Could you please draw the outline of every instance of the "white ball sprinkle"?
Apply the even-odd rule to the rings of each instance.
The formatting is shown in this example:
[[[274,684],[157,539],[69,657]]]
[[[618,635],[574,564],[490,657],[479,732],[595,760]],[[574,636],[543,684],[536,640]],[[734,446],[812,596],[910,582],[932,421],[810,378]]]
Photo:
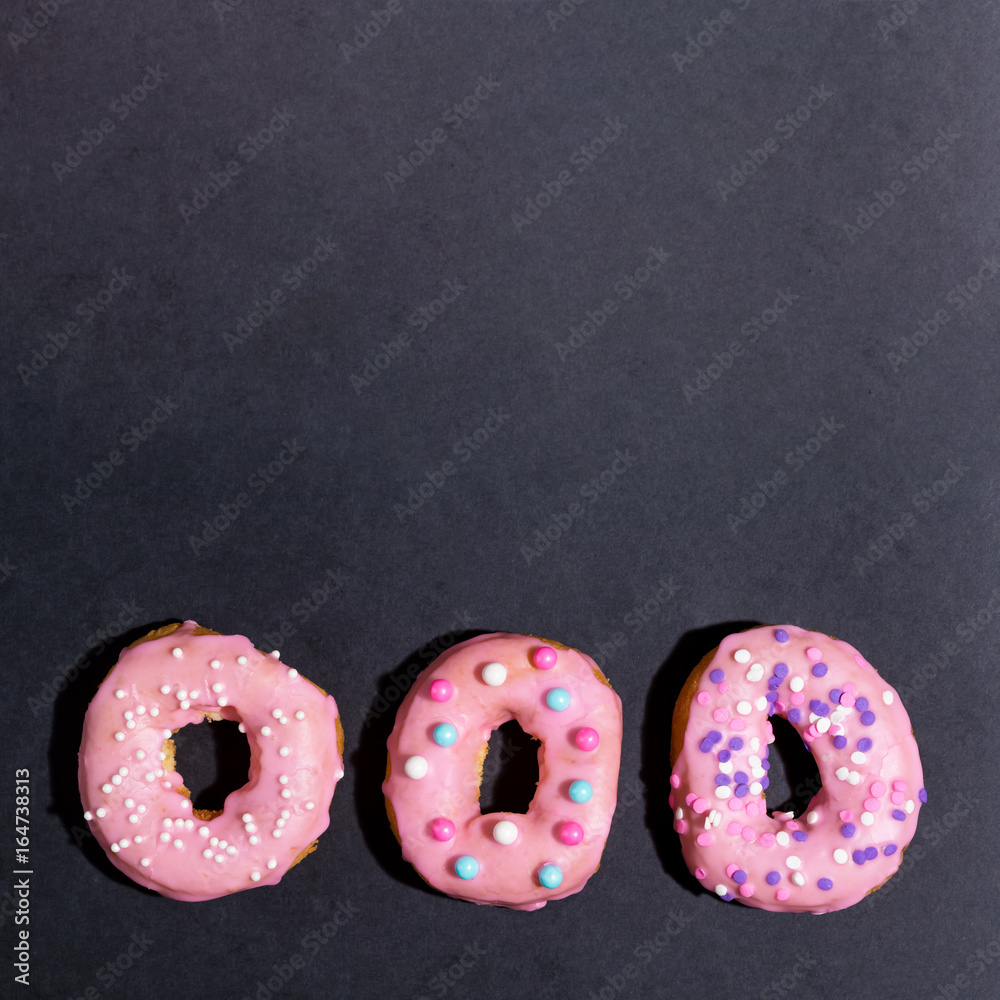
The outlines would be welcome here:
[[[245,725],[241,722],[238,726],[238,731],[245,734],[246,732]]]
[[[789,834],[785,831],[779,831],[776,835],[776,841],[781,847],[788,846],[790,840]]]
[[[183,655],[183,650],[179,647],[174,647],[172,650],[172,655],[177,658],[181,658]]]
[[[119,774],[113,775],[111,780],[113,785],[118,786],[122,784],[122,778]]]
[[[140,861],[140,865],[144,867],[148,867],[150,864],[150,859],[148,858],[142,858]]]
[[[303,710],[299,710],[295,712],[295,718],[300,721],[305,718],[305,714]]]
[[[115,698],[121,699],[125,697],[125,691],[122,689],[117,689],[115,692]]]
[[[218,838],[213,836],[210,840],[209,842],[212,847],[213,847],[217,846],[219,842]]]
[[[180,701],[180,708],[184,710],[190,709],[191,705],[190,701],[186,700]]]
[[[504,820],[495,824],[492,832],[493,838],[496,842],[502,845],[510,845],[517,839],[519,830],[514,822],[508,820]]]
[[[272,717],[276,719],[280,719],[283,714],[281,708],[274,708],[271,713]]]
[[[268,869],[274,869],[277,865],[276,859],[271,858],[267,863]]]
[[[204,857],[207,859],[211,859],[214,852],[209,848],[207,848],[202,851],[203,858]]]
[[[125,807],[130,809],[134,807],[134,801],[131,797],[125,799],[123,803]]]
[[[107,813],[107,809],[100,807],[95,811],[95,815],[99,818],[104,818]]]
[[[280,814],[283,819],[287,819],[290,817],[290,813],[288,809],[283,809]]]
[[[223,695],[224,696],[219,696],[217,700],[217,704],[221,707],[225,707],[228,705],[228,701],[227,697]]]
[[[169,694],[171,690],[170,686],[165,684],[160,687],[160,693],[165,695]]]
[[[261,735],[266,737],[271,735],[271,731],[270,727],[265,725],[260,728]]]
[[[160,841],[165,843],[170,841],[171,838],[169,832],[163,831],[159,836]]]
[[[269,655],[276,660],[280,659],[280,651],[275,649]]]
[[[758,663],[753,663],[746,674],[746,679],[751,682],[756,682],[762,679],[764,671],[762,664]]]
[[[883,703],[888,706],[893,704],[894,698],[893,692],[889,690],[885,690],[882,695]]]
[[[114,853],[119,853],[120,848],[117,842],[115,842],[110,845],[110,850]]]
[[[150,708],[149,712],[150,716],[156,718],[159,714],[159,708],[155,706]]]
[[[144,838],[140,835],[136,835],[134,838],[134,843],[137,845],[142,843],[143,839]]]
[[[790,678],[789,685],[792,692],[801,692],[804,686],[804,679],[798,676],[794,676]]]
[[[130,841],[126,838],[121,838],[118,845],[122,848],[126,848],[130,845]]]
[[[124,740],[125,736],[124,732],[119,731],[114,733],[114,737],[116,741],[120,742]]]
[[[305,806],[306,810],[313,810],[315,806],[314,802],[310,801],[306,801]]]
[[[806,821],[811,825],[816,823],[819,819],[819,813],[814,810],[808,813],[806,817]]]
[[[275,821],[277,829],[281,829],[286,825],[286,821],[280,818]]]
[[[248,812],[242,814],[241,819],[244,823],[248,823],[252,821],[252,814]]]
[[[183,848],[183,841],[180,839],[173,839],[173,846],[177,849]]]
[[[213,669],[221,669],[221,663],[218,659],[214,659],[210,661],[210,667]]]
[[[144,760],[146,756],[145,750],[140,749],[136,751],[136,756],[137,760]]]
[[[222,854],[216,854],[214,860],[218,863],[223,863],[225,860],[225,856]]]
[[[247,664],[247,658],[245,655],[241,655],[237,657],[237,663],[242,666]]]
[[[249,834],[255,833],[257,829],[256,825],[251,822],[245,825],[245,832]]]
[[[283,788],[280,793],[281,797],[287,799],[292,796],[292,791],[287,788]]]
[[[803,875],[799,872],[795,872],[791,877],[791,881],[797,886],[803,886],[805,883],[805,879]]]
[[[505,666],[498,662],[492,662],[485,665],[482,670],[482,679],[488,686],[495,687],[499,687],[506,681],[507,675],[507,670]]]
[[[218,694],[224,690],[224,684],[220,682],[217,682],[212,684],[211,688],[214,693]]]
[[[288,673],[289,678],[294,678],[298,676],[298,671],[294,668],[289,668]]]
[[[279,748],[279,755],[283,757],[289,756],[290,752],[290,748],[287,746],[283,746]]]
[[[84,812],[84,818],[86,821],[90,821],[94,818],[92,813],[89,810]]]
[[[228,846],[228,842],[226,840],[222,839],[218,841],[218,847],[224,849]]]
[[[128,820],[130,823],[137,824],[139,821],[139,815],[133,813],[128,816]]]
[[[126,728],[131,730],[136,728],[136,722],[132,719],[128,719],[126,722]]]
[[[278,780],[280,784],[285,785],[289,783],[289,777],[283,774],[279,776]]]
[[[162,761],[166,760],[166,754],[164,751],[160,751],[158,755],[158,759]]]
[[[147,809],[145,804],[141,804],[137,806],[137,812],[141,815],[146,813]]]
[[[237,848],[231,845],[226,848],[226,853],[233,857],[237,852]]]
[[[259,881],[261,877],[261,873],[258,871],[253,871],[250,876],[251,880],[255,882]]]
[[[287,724],[289,720],[288,721],[288,717],[282,716],[279,721],[281,725]]]
[[[801,859],[797,856],[793,855],[786,858],[785,861],[787,867],[793,870],[798,870],[801,866]]]
[[[750,651],[744,648],[740,648],[735,651],[733,655],[736,662],[741,663],[746,663],[750,661],[751,657]]]
[[[145,706],[140,704],[136,708],[136,713],[141,716],[145,714],[146,710]]]
[[[272,837],[276,838],[280,838],[282,833],[281,829],[276,829],[272,831]]]
[[[740,715],[748,715],[752,710],[751,704],[747,701],[741,701],[736,705],[737,711]]]
[[[209,836],[210,831],[207,826],[200,826],[198,832],[200,836],[205,837]]]
[[[409,778],[419,780],[427,775],[429,768],[427,760],[423,756],[415,755],[408,758],[404,765],[404,771]]]
[[[101,786],[102,793],[103,792],[106,794],[112,792],[113,787],[110,783],[106,783]]]
[[[249,842],[251,845],[255,845],[259,842],[259,838],[256,836],[250,836],[249,838]]]

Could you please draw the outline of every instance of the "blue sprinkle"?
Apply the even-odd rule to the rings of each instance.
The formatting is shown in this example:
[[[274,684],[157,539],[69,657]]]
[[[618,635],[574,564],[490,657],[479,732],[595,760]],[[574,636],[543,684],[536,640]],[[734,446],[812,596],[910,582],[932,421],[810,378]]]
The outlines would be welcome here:
[[[432,735],[435,743],[442,747],[447,747],[453,745],[457,739],[457,730],[451,724],[443,723],[435,727]]]
[[[725,675],[723,670],[716,668],[711,671],[709,675],[710,682],[717,683],[722,681]]]
[[[455,863],[455,870],[459,877],[465,880],[473,879],[478,873],[479,869],[479,863],[473,856],[461,856]]]
[[[897,850],[897,845],[890,843],[884,849],[884,854],[887,856],[892,856]]]
[[[593,790],[590,783],[583,779],[579,779],[572,782],[569,787],[568,793],[571,800],[576,803],[586,803],[592,798]]]
[[[764,878],[768,885],[776,885],[780,881],[781,877],[780,873],[776,871],[769,871]]]
[[[569,692],[565,689],[556,687],[548,691],[546,695],[546,702],[549,708],[555,711],[563,711],[569,707],[571,701]]]
[[[545,864],[539,871],[538,875],[540,883],[546,888],[554,889],[560,885],[563,879],[563,875],[562,871],[557,865],[551,864]]]
[[[737,869],[732,876],[733,881],[739,884],[745,883],[748,877],[746,872],[741,869]]]
[[[797,708],[793,708],[788,711],[787,715],[788,721],[794,723],[798,723],[801,719],[801,711]]]
[[[867,753],[873,747],[873,741],[868,738],[860,738],[857,743],[857,749],[862,752]]]
[[[837,735],[833,740],[835,748],[840,749],[844,749],[847,745],[847,739],[841,735]]]
[[[744,742],[742,738],[737,736],[730,739],[729,744],[730,749],[734,751],[738,751],[743,748]]]
[[[733,776],[734,781],[738,784],[744,783],[749,785],[749,776],[745,772],[741,771],[736,771]]]
[[[846,838],[851,838],[855,836],[856,828],[854,824],[850,823],[845,823],[841,828],[841,834]]]
[[[728,749],[720,750],[717,756],[720,762],[725,763],[729,761],[731,757],[731,753]]]
[[[730,776],[723,774],[718,774],[715,778],[715,784],[718,786],[728,786],[731,782]]]
[[[761,788],[766,790],[769,786],[769,777],[765,775],[764,777],[760,779]]]
[[[749,787],[745,784],[740,784],[736,786],[734,794],[737,798],[741,798],[746,796],[749,792]]]
[[[858,697],[855,702],[855,707],[857,711],[862,712],[866,711],[869,707],[869,702],[867,698],[863,697]]]
[[[829,715],[830,711],[829,706],[825,703],[819,700],[812,700],[810,703],[810,710],[817,715],[825,717]]]
[[[773,671],[774,675],[781,679],[788,675],[789,669],[786,663],[780,662],[774,665]]]
[[[861,723],[866,726],[871,726],[875,721],[875,714],[871,711],[864,711],[860,717]]]
[[[827,664],[821,662],[815,663],[812,668],[812,674],[816,677],[822,677],[826,675],[828,671]]]
[[[892,810],[892,817],[898,821],[903,821],[906,819],[906,815],[904,811],[899,809]]]
[[[866,858],[864,850],[855,850],[852,854],[852,858],[855,863],[859,865],[864,865]]]
[[[821,890],[827,891],[833,888],[833,883],[831,879],[825,877],[818,880],[817,885]]]
[[[808,839],[808,835],[804,831],[798,830],[797,831],[793,831],[792,836],[793,839],[798,842],[804,842]]]
[[[921,788],[918,793],[918,798],[921,803],[926,803],[928,799],[926,790],[925,788]]]
[[[784,643],[788,641],[788,633],[783,629],[776,629],[774,634],[775,640],[781,643]]]
[[[878,857],[878,852],[877,848],[873,846],[868,846],[864,851],[866,860],[874,860]]]

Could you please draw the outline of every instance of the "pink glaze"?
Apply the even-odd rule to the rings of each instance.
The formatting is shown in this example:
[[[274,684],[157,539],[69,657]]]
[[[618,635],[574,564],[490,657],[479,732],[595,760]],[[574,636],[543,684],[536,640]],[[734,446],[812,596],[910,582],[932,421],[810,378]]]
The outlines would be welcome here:
[[[899,869],[903,851],[914,835],[921,803],[926,800],[920,759],[908,716],[896,691],[846,642],[788,625],[762,627],[726,637],[702,672],[697,692],[708,694],[707,702],[693,698],[682,749],[674,765],[671,783],[687,806],[674,809],[675,823],[687,864],[706,888],[749,905],[773,911],[825,913],[853,905]],[[765,798],[767,745],[773,741],[766,696],[775,690],[777,714],[788,716],[814,755],[823,785],[799,818],[785,812],[767,816]],[[746,794],[739,798],[735,774],[747,775]],[[717,722],[720,707],[729,712],[728,723]],[[914,791],[886,798],[888,788]],[[782,674],[781,663],[789,670],[769,689],[769,680]],[[871,740],[871,748],[861,751],[858,740]]]
[[[558,649],[552,667],[539,670],[533,655],[544,643],[537,638],[498,632],[468,640],[447,650],[420,675],[401,705],[388,744],[391,774],[382,787],[395,815],[403,855],[429,884],[451,896],[477,903],[530,911],[580,891],[598,866],[616,805],[622,731],[621,701],[595,674],[596,663],[578,650]],[[513,719],[542,744],[538,752],[539,785],[527,813],[480,813],[478,758],[494,729]],[[431,684],[443,676],[454,685],[454,697],[443,706],[430,697]],[[500,686],[490,686],[481,679],[483,666],[500,662],[508,671]],[[455,838],[443,843],[435,840],[433,823],[440,816],[455,822]],[[442,722],[454,726],[459,736],[451,746],[438,746],[431,735]],[[558,865],[563,879],[556,888],[544,888],[538,874],[544,865]],[[478,861],[478,873],[468,881],[456,874],[455,862],[465,855]],[[509,845],[495,841],[493,829],[504,820],[517,826],[516,838]],[[570,695],[570,705],[561,711],[549,708],[545,696],[556,687]],[[568,789],[575,781],[589,782],[593,794],[585,803],[571,800]],[[425,777],[409,778],[405,766],[412,756],[427,760]],[[582,728],[595,730],[600,738],[582,750],[576,739]]]
[[[335,724],[338,714],[335,701],[273,655],[263,655],[243,636],[193,635],[196,623],[188,621],[174,633],[125,650],[87,709],[79,761],[79,783],[86,817],[113,864],[138,883],[174,900],[203,901],[252,887],[277,884],[298,855],[326,830],[336,782],[344,775]],[[248,783],[226,797],[223,813],[208,821],[194,818],[191,801],[177,790],[184,780],[177,771],[164,773],[161,755],[164,740],[183,726],[202,722],[208,712],[243,725],[252,752]]]

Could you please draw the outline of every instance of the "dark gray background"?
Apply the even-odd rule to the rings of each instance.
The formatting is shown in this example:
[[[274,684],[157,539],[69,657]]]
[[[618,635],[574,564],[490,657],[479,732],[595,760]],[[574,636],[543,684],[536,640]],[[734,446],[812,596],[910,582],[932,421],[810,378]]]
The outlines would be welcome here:
[[[994,997],[998,994],[996,653],[998,638],[997,400],[998,234],[998,12],[995,4],[729,1],[631,5],[532,3],[399,2],[365,47],[349,48],[373,4],[163,2],[136,6],[77,0],[64,4],[8,3],[0,49],[3,160],[2,275],[5,515],[0,546],[6,697],[3,893],[13,881],[13,769],[31,769],[31,996],[155,998],[203,993],[267,1000],[269,976],[279,997],[602,996]],[[722,633],[752,622],[792,622],[850,640],[903,694],[922,752],[929,798],[902,874],[862,905],[821,918],[767,914],[699,893],[683,867],[665,803],[669,720],[679,684]],[[337,698],[347,735],[346,769],[320,849],[277,886],[197,905],[167,901],[120,878],[83,832],[74,765],[84,707],[122,646],[158,623],[185,618],[273,647]],[[400,858],[381,809],[384,747],[405,671],[457,637],[497,629],[543,634],[594,654],[622,697],[626,716],[619,807],[600,870],[582,893],[532,914],[470,905],[426,891]],[[295,290],[282,280],[321,241],[337,244]],[[245,340],[233,340],[238,324],[277,288],[280,304]],[[449,281],[462,293],[423,330],[418,317]],[[385,173],[428,141],[434,152],[397,185]],[[232,161],[237,168],[196,214],[183,210]],[[253,477],[287,446],[296,452],[272,483]],[[460,127],[446,111],[479,88],[482,99]],[[317,950],[303,942],[340,915],[352,914]],[[135,88],[142,99],[122,117],[116,100]],[[8,961],[16,928],[0,902]],[[461,445],[493,416],[481,447]]]

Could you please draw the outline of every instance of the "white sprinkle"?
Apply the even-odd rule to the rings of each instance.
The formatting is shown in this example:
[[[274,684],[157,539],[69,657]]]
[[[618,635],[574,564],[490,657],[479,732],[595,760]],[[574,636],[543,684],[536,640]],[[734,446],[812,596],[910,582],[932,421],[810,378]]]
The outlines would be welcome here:
[[[146,813],[147,809],[145,804],[141,804],[137,806],[137,812],[141,815]]]
[[[103,807],[99,807],[95,813],[96,817],[100,818],[104,818],[107,814],[107,810]]]
[[[124,806],[130,809],[134,807],[134,800],[131,798],[126,798],[124,801]]]
[[[762,779],[765,775],[765,770],[761,767],[756,767],[751,769],[751,773],[754,778],[758,779]]]
[[[310,801],[306,801],[305,806],[306,810],[313,810],[315,806],[314,802]]]
[[[237,656],[237,663],[242,666],[247,664],[247,657],[243,655]]]
[[[189,693],[184,689],[179,689],[176,694],[177,699],[180,700],[186,699]]]
[[[149,710],[150,716],[156,718],[159,714],[159,708],[155,706]]]
[[[829,718],[825,717],[822,717],[817,720],[815,724],[818,732],[823,733],[828,732],[832,724]]]
[[[246,730],[244,725],[241,721],[238,726],[238,731],[245,734]]]
[[[165,843],[170,841],[171,837],[168,832],[164,831],[159,836],[160,841]]]
[[[120,742],[124,740],[125,736],[124,732],[119,731],[114,734],[115,740]]]
[[[797,856],[793,855],[786,858],[786,862],[787,867],[793,870],[798,870],[801,866],[801,859]]]
[[[737,663],[746,663],[750,661],[751,657],[750,651],[744,648],[740,648],[735,651],[733,655]]]
[[[226,696],[220,696],[217,700],[217,704],[221,707],[226,707],[228,704],[228,700]]]
[[[728,890],[726,886],[721,884],[715,885],[715,892],[720,896],[724,896],[727,894]]]
[[[163,768],[158,768],[155,773],[156,777],[163,777],[165,772],[164,772]]]
[[[756,682],[761,680],[763,676],[763,666],[759,663],[754,663],[751,666],[746,675],[746,679],[751,682]]]
[[[113,775],[111,780],[113,785],[117,786],[122,784],[122,777],[117,774]]]
[[[779,845],[783,847],[788,845],[790,841],[789,834],[785,831],[779,831],[776,835],[776,840]]]
[[[142,858],[140,862],[141,866],[146,867],[148,867],[150,863],[150,859],[148,858]]]
[[[210,667],[213,669],[221,669],[221,663],[218,659],[214,659],[210,661]]]
[[[874,824],[875,818],[874,814],[870,812],[866,811],[861,813],[861,821],[863,825],[867,826],[871,826]]]
[[[715,790],[715,796],[719,799],[728,799],[732,794],[732,789],[728,786],[717,786]]]
[[[236,854],[237,850],[235,846],[230,845],[226,849],[226,853],[231,856]]]
[[[251,845],[255,845],[259,842],[259,838],[256,836],[250,836],[249,838],[249,842]]]
[[[248,812],[242,814],[241,819],[244,823],[252,822],[252,814]]]
[[[861,778],[859,772],[853,770],[849,773],[848,780],[851,785],[859,785]]]
[[[813,810],[808,813],[806,817],[806,821],[811,825],[815,824],[819,819],[819,815],[817,811]]]
[[[115,694],[116,698],[121,699],[125,697],[125,691],[122,689],[116,689]]]
[[[135,721],[132,719],[126,720],[126,728],[130,730],[135,729],[136,725]]]
[[[849,775],[849,770],[846,766],[842,766],[835,771],[835,776],[839,779],[843,781],[848,779]]]
[[[341,769],[339,769],[334,776],[336,781],[338,781],[344,777],[345,772]]]
[[[290,753],[290,748],[287,746],[283,746],[279,748],[279,755],[283,757],[287,757]]]
[[[755,753],[759,750],[760,746],[760,740],[756,737],[752,737],[750,741],[750,749]]]
[[[170,738],[173,732],[169,729],[163,729],[162,733],[164,738]],[[161,757],[161,759],[165,759],[165,757]]]
[[[767,700],[765,696],[760,696],[757,700],[755,704],[758,711],[765,711],[768,704]]]
[[[752,795],[759,795],[762,791],[762,784],[758,781],[754,781],[749,785],[749,790]]]
[[[289,678],[294,678],[298,676],[298,671],[294,668],[289,668],[288,674]]]
[[[280,838],[282,833],[281,829],[276,829],[272,831],[272,837],[276,838]]]
[[[180,702],[180,709],[186,710],[190,708],[190,701],[186,700]]]
[[[246,824],[245,828],[245,832],[249,834],[255,833],[257,829],[256,825],[251,822]]]
[[[223,863],[225,860],[225,856],[221,854],[216,854],[215,857],[215,861],[218,863]]]
[[[228,842],[223,839],[218,841],[218,847],[224,849],[228,846]]]
[[[141,716],[145,714],[146,710],[145,706],[140,704],[136,708],[136,713]]]
[[[199,692],[196,690],[189,692],[188,698],[192,700],[196,700],[199,696]]]
[[[166,828],[171,828],[173,824],[173,820],[169,818],[163,818],[162,825]]]
[[[121,766],[118,770],[118,774],[121,776],[127,776],[129,772],[128,768],[125,766]]]
[[[684,809],[681,807],[677,807],[674,814],[675,816],[675,820],[680,820],[684,818]]]
[[[281,708],[275,708],[271,713],[272,717],[276,719],[280,719],[283,714]]]
[[[299,710],[295,712],[295,718],[300,721],[305,718],[305,714],[303,710]]]
[[[798,676],[794,676],[790,678],[789,685],[792,692],[801,692],[804,686],[804,680]]]
[[[734,772],[734,765],[731,760],[724,762],[719,762],[718,767],[720,772],[728,775]]]
[[[893,692],[889,690],[885,690],[882,695],[883,702],[886,706],[893,704],[894,698]]]
[[[136,824],[139,822],[139,816],[135,813],[131,813],[128,817],[128,821],[131,823]]]
[[[172,655],[177,658],[183,657],[183,650],[179,647],[174,647],[172,650]]]
[[[200,836],[205,837],[209,836],[210,831],[207,826],[200,826],[198,832]]]
[[[203,858],[204,857],[207,859],[211,859],[214,852],[209,848],[207,848],[202,851]]]
[[[278,818],[275,822],[277,828],[281,829],[286,825],[286,820]]]
[[[482,670],[482,679],[488,686],[497,687],[501,686],[505,681],[507,677],[507,670],[505,666],[498,662],[492,662],[485,665]]]
[[[210,845],[214,847],[218,845],[219,841],[219,839],[218,838],[213,836],[209,841]]]
[[[130,845],[130,841],[126,838],[122,838],[119,842],[119,846],[122,848],[126,848]]]
[[[89,810],[84,812],[84,818],[86,821],[90,821],[94,818],[92,813]]]
[[[280,794],[282,798],[289,799],[292,795],[292,791],[287,788],[282,789]]]
[[[215,682],[217,683],[212,684],[212,691],[217,694],[221,692],[224,688],[224,684],[220,682]]]
[[[273,650],[269,655],[275,659],[280,659],[280,652],[277,650]]]
[[[288,723],[288,718],[284,716],[282,716],[279,721],[283,725]]]
[[[166,754],[164,751],[160,751],[158,755],[158,759],[162,761],[166,760]]]
[[[113,787],[110,783],[106,783],[102,785],[101,789],[105,794],[109,793],[113,791]]]
[[[141,761],[145,759],[146,754],[144,750],[140,749],[136,751],[136,758]]]
[[[180,839],[173,839],[173,846],[177,849],[183,848],[183,841]]]
[[[253,871],[250,876],[251,880],[255,882],[260,880],[262,874],[258,871]]]
[[[906,812],[911,815],[914,810],[915,806],[913,800],[911,799],[906,802],[904,807]]]
[[[192,818],[188,818],[183,821],[186,830],[191,830],[194,826],[194,822]],[[182,822],[179,819],[178,822]]]
[[[160,693],[166,695],[170,693],[171,689],[169,685],[162,685],[160,688]]]
[[[120,848],[117,842],[115,842],[110,845],[111,852],[115,853],[119,853]]]
[[[837,864],[846,864],[849,859],[848,851],[838,847],[834,852],[833,857]]]
[[[867,763],[867,757],[865,753],[858,751],[856,751],[851,754],[851,760],[853,763],[861,765]]]
[[[752,707],[748,701],[741,701],[736,705],[737,711],[740,715],[746,715],[750,714]]]
[[[142,843],[143,839],[144,838],[140,835],[136,835],[134,838],[134,843],[137,845]]]
[[[838,707],[830,714],[830,719],[833,724],[840,724],[848,713],[844,708]]]
[[[492,833],[493,839],[498,843],[506,846],[514,843],[518,836],[518,827],[512,821],[506,820],[502,820],[495,824]]]
[[[797,872],[791,876],[791,880],[795,885],[800,886],[805,885],[805,878],[801,873]]]
[[[266,726],[262,726],[260,731],[262,736],[271,736],[271,731],[270,727]]]
[[[279,776],[278,780],[280,784],[285,785],[289,782],[289,777],[283,774]]]
[[[760,756],[753,754],[748,757],[748,761],[749,765],[753,768],[760,767],[762,762]]]
[[[283,819],[287,819],[290,817],[290,813],[288,809],[283,809],[280,814]]]
[[[404,771],[409,778],[419,780],[427,775],[429,768],[427,760],[423,756],[415,755],[408,758],[404,765]]]

